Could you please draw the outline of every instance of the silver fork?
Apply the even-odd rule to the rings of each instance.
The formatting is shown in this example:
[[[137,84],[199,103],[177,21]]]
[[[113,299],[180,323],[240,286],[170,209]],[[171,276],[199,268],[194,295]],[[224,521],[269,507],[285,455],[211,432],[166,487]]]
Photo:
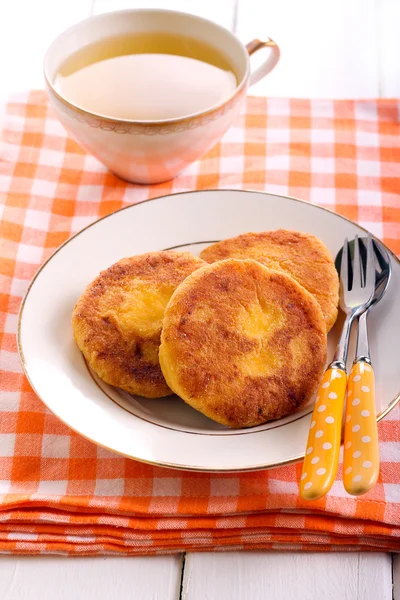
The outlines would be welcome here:
[[[349,274],[349,246],[347,238],[344,242],[340,271],[340,293],[339,297],[341,310],[346,314],[346,318],[331,366],[333,366],[345,371],[347,358],[349,338],[352,324],[355,318],[359,317],[368,308],[372,301],[375,290],[375,273],[374,250],[371,236],[368,233],[367,244],[366,275],[364,279],[363,264],[361,259],[359,241],[358,236],[355,236],[354,245],[353,274],[352,279]]]
[[[364,277],[358,237],[356,235],[354,244],[353,277],[350,276],[348,239],[344,244],[340,272],[340,306],[346,316],[340,337],[333,360],[328,367],[321,382],[312,416],[300,484],[300,493],[303,498],[309,500],[317,499],[325,495],[333,484],[337,471],[341,438],[341,428],[344,402],[346,393],[347,379],[346,364],[351,327],[355,319],[361,315],[369,306],[373,300],[375,288],[375,276],[374,253],[372,239],[368,234],[366,268]]]

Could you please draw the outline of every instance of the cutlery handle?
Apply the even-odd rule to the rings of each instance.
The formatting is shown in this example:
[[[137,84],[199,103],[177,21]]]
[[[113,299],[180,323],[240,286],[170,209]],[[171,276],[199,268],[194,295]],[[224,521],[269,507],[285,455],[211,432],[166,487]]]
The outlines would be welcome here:
[[[376,483],[379,473],[379,450],[375,403],[375,386],[373,369],[371,365],[361,360],[353,365],[348,381],[344,441],[344,451],[343,480],[345,489],[349,494],[356,495],[364,494]]]
[[[313,500],[322,497],[329,491],[335,478],[338,466],[338,462],[341,439],[341,429],[344,401],[346,389],[347,377],[345,370],[335,368],[327,368],[319,388],[315,405],[312,416],[300,484],[300,496],[306,500]]]

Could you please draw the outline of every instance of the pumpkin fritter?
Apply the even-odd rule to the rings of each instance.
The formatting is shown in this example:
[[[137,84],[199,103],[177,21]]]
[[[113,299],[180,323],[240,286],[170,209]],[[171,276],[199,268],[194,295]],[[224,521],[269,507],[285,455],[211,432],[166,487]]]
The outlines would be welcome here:
[[[75,339],[90,367],[105,381],[130,393],[148,397],[162,397],[171,393],[165,381],[160,368],[158,356],[162,323],[165,307],[176,288],[191,273],[205,264],[201,259],[186,252],[165,251],[150,253],[122,259],[103,272],[87,287],[74,308],[72,322]]]
[[[190,405],[215,421],[231,427],[250,427],[291,414],[313,396],[324,370],[326,355],[326,327],[320,306],[313,296],[287,274],[270,269],[253,260],[228,259],[201,268],[190,275],[173,294],[165,311],[159,358],[163,374],[170,388]]]
[[[311,234],[281,229],[274,231],[268,231],[260,233],[247,233],[213,244],[202,251],[200,256],[205,261],[211,263],[229,258],[236,258],[241,259],[252,258],[273,269],[286,272],[299,282],[305,289],[315,296],[321,307],[326,323],[326,330],[329,331],[335,322],[338,314],[339,288],[339,282],[337,272],[329,251],[321,241]]]

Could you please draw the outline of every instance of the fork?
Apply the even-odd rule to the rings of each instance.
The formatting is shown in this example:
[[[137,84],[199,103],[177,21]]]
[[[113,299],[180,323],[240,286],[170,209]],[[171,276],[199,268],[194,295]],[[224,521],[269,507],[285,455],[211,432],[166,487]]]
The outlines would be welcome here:
[[[341,439],[342,417],[347,384],[347,376],[346,365],[350,333],[352,324],[371,304],[375,289],[375,276],[374,253],[371,235],[368,234],[367,246],[366,273],[363,278],[363,266],[360,253],[358,236],[355,236],[354,246],[353,275],[351,279],[349,265],[349,246],[347,238],[344,242],[340,271],[340,307],[346,316],[340,337],[333,360],[328,367],[321,382],[312,416],[300,483],[300,494],[303,499],[312,500],[320,498],[328,492],[332,485],[337,472]],[[362,376],[358,373],[351,373],[350,378],[351,385],[359,383]],[[350,464],[344,469],[353,469],[346,474],[355,477],[352,473],[355,463]],[[360,450],[353,451],[352,458],[361,457]],[[372,372],[363,368],[363,377],[370,376]],[[351,414],[347,424],[348,433],[353,415]],[[352,442],[347,441],[347,451],[352,447]],[[355,365],[356,370],[362,368]],[[351,404],[352,408],[359,406]]]

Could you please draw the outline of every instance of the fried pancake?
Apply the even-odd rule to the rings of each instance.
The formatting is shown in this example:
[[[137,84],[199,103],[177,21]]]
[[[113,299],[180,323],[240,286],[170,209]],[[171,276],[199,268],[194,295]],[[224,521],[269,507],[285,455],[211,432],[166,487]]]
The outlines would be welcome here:
[[[203,250],[200,256],[207,262],[211,263],[229,258],[237,258],[241,259],[252,258],[266,265],[267,267],[286,272],[299,282],[305,289],[315,296],[321,307],[326,323],[326,330],[329,331],[335,322],[338,314],[339,288],[339,281],[335,266],[329,251],[319,239],[311,234],[281,229],[280,230],[257,233],[248,233],[216,243]]]
[[[73,312],[72,323],[75,340],[91,368],[106,382],[134,394],[149,397],[162,397],[171,393],[164,379],[159,364],[158,355],[162,323],[165,307],[176,288],[186,277],[205,263],[200,259],[186,252],[165,251],[150,253],[123,259],[101,273],[86,289],[78,301]]]
[[[173,294],[165,311],[160,350],[160,365],[169,387],[190,405],[215,421],[231,427],[250,427],[291,414],[310,398],[316,390],[324,369],[326,357],[326,329],[321,309],[316,299],[291,277],[285,273],[272,270],[253,260],[228,259],[199,269],[188,277]]]

